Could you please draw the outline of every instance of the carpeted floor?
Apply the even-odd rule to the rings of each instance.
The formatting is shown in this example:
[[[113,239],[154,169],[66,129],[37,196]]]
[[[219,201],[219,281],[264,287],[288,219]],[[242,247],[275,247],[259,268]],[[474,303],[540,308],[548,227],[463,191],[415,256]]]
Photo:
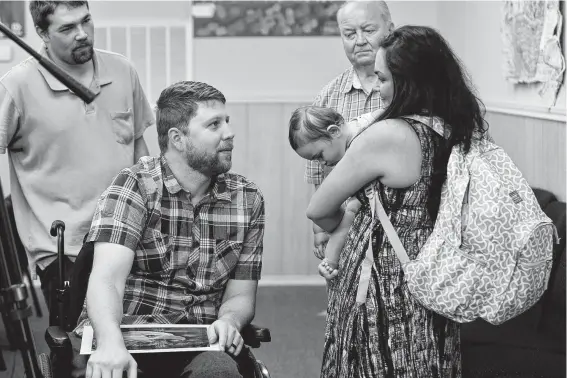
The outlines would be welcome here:
[[[325,309],[326,301],[326,295],[324,286],[312,287],[259,287],[258,292],[256,317],[253,323],[259,326],[270,328],[272,342],[264,344],[258,349],[254,349],[255,356],[266,364],[273,378],[306,378],[319,377],[324,330],[325,317],[320,313]],[[3,325],[0,329],[0,345],[7,367],[7,371],[0,371],[0,378],[17,378],[24,377],[24,370],[20,351],[9,351],[5,330]],[[48,348],[44,340],[44,334],[47,324],[47,319],[44,314],[44,318],[32,317],[28,319],[34,334],[35,343],[38,353],[47,352]]]
[[[264,344],[254,351],[255,356],[266,364],[273,378],[319,378],[325,322],[324,312],[326,304],[325,286],[289,287],[260,286],[258,292],[256,317],[254,321],[256,325],[269,328],[271,332],[272,342]],[[492,346],[482,343],[476,346],[463,344],[463,378],[561,378],[565,376],[561,361],[565,362],[565,353],[560,351],[551,353],[542,350],[538,347],[503,350],[500,342]],[[7,371],[0,371],[0,378],[25,377],[20,351],[7,351],[7,341],[4,327],[0,326],[0,345],[7,367]],[[34,316],[29,319],[38,353],[49,351],[43,337],[47,322],[46,317],[40,318]],[[462,337],[472,342],[477,332],[474,324],[463,325]],[[495,367],[506,366],[505,370],[483,369],[489,365]],[[544,337],[541,341],[542,346],[546,344]],[[527,327],[515,328],[529,330]],[[563,313],[562,322],[566,321]],[[513,322],[507,323],[513,327]]]

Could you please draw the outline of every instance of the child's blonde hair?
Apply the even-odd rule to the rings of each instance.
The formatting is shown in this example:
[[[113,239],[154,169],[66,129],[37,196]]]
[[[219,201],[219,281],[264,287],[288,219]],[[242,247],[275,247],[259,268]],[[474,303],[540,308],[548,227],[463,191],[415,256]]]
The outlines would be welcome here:
[[[289,124],[289,140],[291,147],[295,150],[305,144],[319,139],[330,140],[333,138],[327,129],[331,125],[343,126],[345,122],[340,113],[330,108],[315,106],[306,106],[296,109],[292,115]]]

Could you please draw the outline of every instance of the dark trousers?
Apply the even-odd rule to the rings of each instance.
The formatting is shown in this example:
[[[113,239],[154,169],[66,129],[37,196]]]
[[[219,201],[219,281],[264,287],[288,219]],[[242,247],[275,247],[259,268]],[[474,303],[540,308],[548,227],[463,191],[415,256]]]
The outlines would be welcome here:
[[[57,299],[57,290],[60,289],[59,282],[59,277],[58,258],[43,270],[36,266],[36,272],[40,280],[42,291],[47,304],[49,315],[49,326],[58,325],[59,309],[58,307],[59,303]],[[65,257],[64,268],[64,280],[69,282],[73,270],[74,264],[68,257]]]
[[[238,362],[225,352],[211,351],[209,352],[186,353],[180,352],[161,353],[151,354],[135,354],[134,356],[144,377],[160,378],[165,377],[196,378],[242,378],[243,376],[239,370]],[[164,375],[164,366],[167,366],[167,373]]]

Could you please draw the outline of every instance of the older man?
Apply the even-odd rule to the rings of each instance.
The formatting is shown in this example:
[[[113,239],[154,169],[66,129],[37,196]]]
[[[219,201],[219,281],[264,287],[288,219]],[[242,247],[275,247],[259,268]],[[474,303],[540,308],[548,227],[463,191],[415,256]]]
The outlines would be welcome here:
[[[87,293],[86,308],[79,320],[78,333],[90,320],[97,342],[97,349],[89,359],[86,374],[88,378],[121,377],[124,370],[129,372],[128,378],[136,377],[137,367],[141,368],[145,377],[241,377],[237,358],[244,344],[239,331],[254,318],[257,283],[261,270],[264,228],[264,199],[258,187],[243,176],[230,172],[234,135],[230,126],[223,93],[205,83],[193,82],[179,82],[165,89],[157,102],[157,126],[161,157],[144,157],[133,167],[122,170],[100,198],[87,239],[94,244],[94,260]],[[128,353],[119,327],[121,323],[178,323],[209,324],[209,342],[218,342],[225,352],[145,354],[135,359]]]
[[[337,11],[337,19],[345,53],[352,66],[330,82],[323,88],[312,105],[332,108],[340,113],[345,119],[349,120],[374,111],[383,106],[377,87],[378,78],[374,72],[374,65],[379,42],[394,28],[387,3],[383,1],[348,1]],[[316,190],[331,169],[324,166],[317,160],[307,162],[305,173],[305,178],[308,183],[314,184]],[[320,228],[313,223],[314,239],[314,253],[320,259],[324,257],[324,248],[329,236]]]
[[[57,285],[56,242],[49,232],[51,224],[55,219],[65,220],[66,226],[65,250],[68,256],[66,276],[70,275],[73,260],[80,250],[85,236],[89,229],[97,200],[116,174],[122,169],[130,166],[142,156],[149,155],[143,136],[145,129],[155,123],[154,113],[143,91],[134,68],[123,56],[94,48],[94,26],[87,1],[31,1],[29,6],[36,30],[43,42],[41,53],[78,81],[98,95],[91,104],[85,103],[67,88],[33,58],[29,58],[13,68],[0,79],[0,153],[9,153],[11,174],[11,193],[18,234],[41,281],[41,285],[49,308],[53,306]],[[50,324],[55,323],[53,310],[50,315]]]

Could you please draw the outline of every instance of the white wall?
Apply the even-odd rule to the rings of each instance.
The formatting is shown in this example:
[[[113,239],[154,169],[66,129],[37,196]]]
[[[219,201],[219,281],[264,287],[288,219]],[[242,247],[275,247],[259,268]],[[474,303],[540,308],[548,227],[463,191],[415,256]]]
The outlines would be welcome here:
[[[227,95],[228,101],[267,100],[311,101],[325,84],[347,68],[349,63],[345,56],[340,37],[279,37],[273,38],[195,38],[194,53],[194,78],[216,86]],[[437,7],[439,3],[430,1],[390,1],[390,11],[395,24],[422,24],[435,27],[438,23]]]
[[[438,14],[438,27],[441,33],[446,37],[469,71],[482,99],[487,106],[500,107],[507,107],[513,109],[531,110],[537,112],[546,112],[550,105],[549,101],[539,96],[538,91],[542,84],[524,85],[515,85],[505,80],[503,72],[504,59],[503,54],[503,41],[500,35],[503,1],[440,1],[437,6]],[[561,89],[555,106],[550,110],[554,113],[565,113],[566,103],[565,84]],[[563,51],[565,55],[565,33],[563,33]],[[562,25],[565,31],[565,19]]]

